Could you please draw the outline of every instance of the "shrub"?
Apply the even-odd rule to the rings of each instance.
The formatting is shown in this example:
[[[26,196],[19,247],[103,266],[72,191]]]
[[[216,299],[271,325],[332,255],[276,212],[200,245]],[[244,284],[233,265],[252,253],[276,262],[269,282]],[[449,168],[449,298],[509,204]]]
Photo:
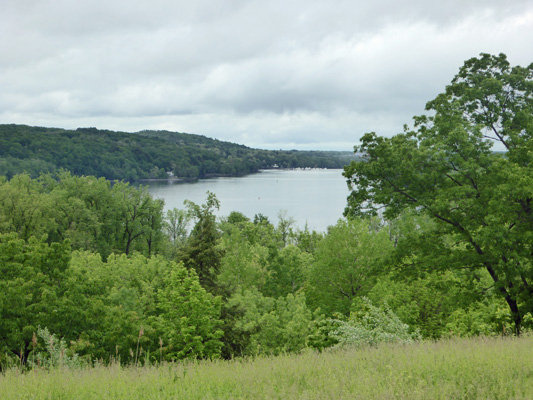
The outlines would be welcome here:
[[[41,338],[44,342],[46,350],[46,353],[40,353],[37,355],[37,359],[40,366],[51,368],[65,366],[71,368],[78,368],[82,366],[81,360],[76,353],[69,355],[66,343],[62,337],[58,339],[55,335],[50,333],[48,329],[39,327],[37,330],[37,336]]]
[[[333,347],[347,346],[348,345],[353,346],[376,345],[383,342],[390,343],[411,343],[420,339],[420,335],[418,331],[410,332],[409,326],[403,323],[385,303],[383,308],[374,306],[367,298],[364,297],[359,300],[354,301],[352,305],[352,312],[350,318],[346,321],[335,319],[330,319],[329,323],[337,328],[329,332],[329,336],[338,343]],[[358,310],[353,311],[354,307]]]

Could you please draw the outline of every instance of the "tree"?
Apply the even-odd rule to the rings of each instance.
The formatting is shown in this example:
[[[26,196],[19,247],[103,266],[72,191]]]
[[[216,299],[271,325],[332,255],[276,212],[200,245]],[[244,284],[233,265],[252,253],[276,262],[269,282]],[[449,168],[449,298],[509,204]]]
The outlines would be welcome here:
[[[285,297],[273,298],[264,296],[255,289],[238,292],[228,300],[228,306],[243,310],[235,322],[234,328],[245,340],[241,341],[240,355],[255,355],[262,354],[277,355],[283,352],[298,352],[307,346],[307,337],[310,332],[310,325],[312,318],[312,313],[307,307],[303,293],[295,295],[289,294]]]
[[[120,248],[125,254],[129,254],[133,250],[139,250],[150,256],[157,245],[161,238],[160,232],[162,223],[163,201],[159,199],[153,199],[148,192],[146,187],[137,188],[130,186],[126,183],[120,182],[113,186],[112,191],[120,209],[120,224],[123,230],[122,235],[122,241]]]
[[[351,303],[356,298],[367,295],[375,284],[384,260],[389,255],[392,245],[387,231],[373,229],[372,221],[358,219],[349,221],[341,220],[335,225],[331,227],[327,235],[317,246],[309,273],[309,279],[307,295],[309,303],[315,308],[319,307],[324,312],[330,314],[338,312],[348,315]]]
[[[281,237],[284,246],[288,244],[290,240],[294,235],[292,226],[296,223],[295,219],[291,217],[287,217],[286,211],[280,211],[278,214],[278,223],[277,230]]]
[[[52,202],[49,196],[42,193],[43,187],[42,182],[35,179],[31,179],[27,174],[21,174],[14,177],[9,181],[5,181],[3,177],[0,177],[0,232],[16,232],[20,238],[27,240],[32,236],[41,236],[46,234],[53,229],[54,223],[49,217],[52,206]]]
[[[153,359],[158,358],[159,339],[164,333],[157,331],[159,310],[158,292],[166,288],[170,271],[175,268],[175,264],[159,256],[146,257],[138,252],[128,256],[124,254],[117,255],[111,254],[104,263],[98,254],[74,251],[70,265],[70,279],[67,283],[69,300],[78,307],[78,314],[63,321],[63,325],[74,325],[65,321],[76,321],[76,335],[65,335],[67,339],[74,340],[73,349],[82,356],[105,359],[112,355],[122,362],[133,361],[139,354],[131,355],[140,341],[139,351],[144,351],[146,355],[151,354]],[[142,329],[142,335],[138,334]]]
[[[165,230],[173,245],[177,246],[186,240],[187,232],[187,228],[189,221],[190,217],[186,210],[174,208],[167,211],[165,220],[163,225]]]
[[[477,58],[467,60],[444,92],[428,103],[426,108],[432,114],[415,117],[414,128],[391,138],[380,137],[373,133],[365,134],[354,151],[363,153],[363,161],[353,162],[345,168],[344,174],[352,188],[345,213],[349,216],[374,215],[383,207],[385,218],[394,218],[407,209],[429,216],[435,223],[422,230],[415,249],[412,243],[403,242],[403,247],[415,252],[431,267],[484,269],[490,274],[496,290],[505,300],[511,312],[517,334],[519,334],[524,316],[533,311],[533,248],[533,215],[532,211],[533,189],[532,171],[533,162],[533,63],[527,67],[511,67],[504,54],[497,56],[482,54]]]
[[[195,225],[186,243],[179,251],[178,257],[184,264],[187,268],[195,270],[202,286],[212,293],[215,289],[216,283],[216,278],[219,273],[222,254],[220,249],[217,246],[219,235],[216,224],[216,218],[214,214],[214,209],[218,210],[220,205],[218,200],[213,193],[207,191],[207,196],[206,203],[200,206],[190,201],[185,201],[190,214],[196,221]]]
[[[47,326],[57,332],[62,332],[71,328],[64,323],[62,311],[71,311],[70,305],[62,301],[67,290],[68,266],[71,254],[70,245],[67,241],[49,245],[42,240],[30,238],[28,242],[18,238],[13,232],[9,234],[0,234],[0,351],[15,355],[20,357],[21,363],[25,363],[32,348],[32,337],[38,326]]]
[[[116,201],[113,197],[110,182],[102,178],[98,179],[94,177],[77,177],[66,171],[60,171],[57,182],[49,176],[41,176],[40,180],[44,182],[54,206],[50,215],[54,222],[55,229],[50,231],[48,235],[49,241],[57,241],[67,239],[71,241],[73,249],[81,249],[99,252],[104,259],[116,248],[117,237],[120,224],[117,211],[119,208]]]
[[[163,335],[164,342],[167,344],[165,350],[166,358],[172,360],[186,358],[219,358],[223,343],[219,340],[224,333],[220,328],[222,324],[220,320],[221,301],[220,297],[214,297],[201,287],[197,276],[194,270],[188,270],[181,264],[174,264],[172,269],[165,279],[166,283],[165,287],[158,292],[158,296],[160,312],[159,319],[159,330]]]
[[[275,298],[292,294],[294,295],[303,289],[306,280],[308,275],[308,271],[313,260],[313,256],[294,245],[290,244],[282,248],[278,255],[271,262],[269,266],[269,271],[266,287],[264,292]]]
[[[258,243],[250,243],[246,230],[233,226],[229,230],[227,234],[222,237],[220,241],[220,246],[225,255],[221,258],[220,271],[217,281],[218,286],[228,293],[232,293],[238,290],[245,290],[253,288],[257,288],[262,291],[268,279],[268,260],[269,252],[268,248]],[[245,225],[250,225],[250,222],[246,222]]]

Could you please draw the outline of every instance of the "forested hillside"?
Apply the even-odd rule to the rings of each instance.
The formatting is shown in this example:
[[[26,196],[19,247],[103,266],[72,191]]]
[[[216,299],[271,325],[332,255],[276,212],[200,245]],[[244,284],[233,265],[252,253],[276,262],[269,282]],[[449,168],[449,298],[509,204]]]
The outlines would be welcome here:
[[[136,181],[140,179],[158,178],[163,179],[170,175],[180,178],[202,178],[214,176],[232,176],[241,175],[276,166],[283,168],[313,167],[320,168],[342,168],[354,158],[353,154],[348,152],[292,151],[269,151],[249,148],[245,146],[217,140],[198,135],[163,131],[142,131],[134,134],[89,128],[79,128],[75,131],[52,128],[33,127],[22,125],[0,125],[0,175],[10,177],[18,173],[26,172],[35,178],[42,172],[51,172],[61,169],[66,169],[77,175],[90,175],[115,180]]]

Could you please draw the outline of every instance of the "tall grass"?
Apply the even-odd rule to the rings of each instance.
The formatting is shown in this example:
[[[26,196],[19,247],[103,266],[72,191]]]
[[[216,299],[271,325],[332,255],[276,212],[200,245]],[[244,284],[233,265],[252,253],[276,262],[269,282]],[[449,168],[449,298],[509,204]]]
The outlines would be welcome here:
[[[78,370],[65,368],[30,371],[22,374],[14,367],[0,376],[0,398],[4,400],[13,399],[197,399],[529,399],[533,397],[533,337],[518,338],[482,338],[421,343],[406,345],[384,345],[376,348],[342,349],[320,353],[315,352],[249,360],[217,361],[199,361],[138,368],[115,365],[108,367],[100,366]]]

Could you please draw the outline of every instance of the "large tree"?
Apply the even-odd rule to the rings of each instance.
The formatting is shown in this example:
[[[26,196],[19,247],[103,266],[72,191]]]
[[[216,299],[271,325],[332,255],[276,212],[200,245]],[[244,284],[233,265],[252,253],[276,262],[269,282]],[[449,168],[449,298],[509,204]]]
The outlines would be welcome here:
[[[414,117],[415,127],[391,138],[380,137],[374,133],[365,134],[355,150],[363,154],[365,160],[347,165],[344,173],[352,190],[345,213],[349,216],[376,214],[381,207],[386,218],[394,218],[407,208],[429,216],[434,222],[416,242],[410,240],[411,250],[416,251],[419,260],[431,260],[431,266],[447,268],[469,268],[475,271],[482,269],[490,274],[495,287],[508,305],[518,334],[525,315],[533,312],[533,215],[532,211],[533,189],[532,169],[533,147],[533,63],[527,67],[511,67],[505,55],[481,55],[466,61],[445,91],[427,104],[428,116]]]

